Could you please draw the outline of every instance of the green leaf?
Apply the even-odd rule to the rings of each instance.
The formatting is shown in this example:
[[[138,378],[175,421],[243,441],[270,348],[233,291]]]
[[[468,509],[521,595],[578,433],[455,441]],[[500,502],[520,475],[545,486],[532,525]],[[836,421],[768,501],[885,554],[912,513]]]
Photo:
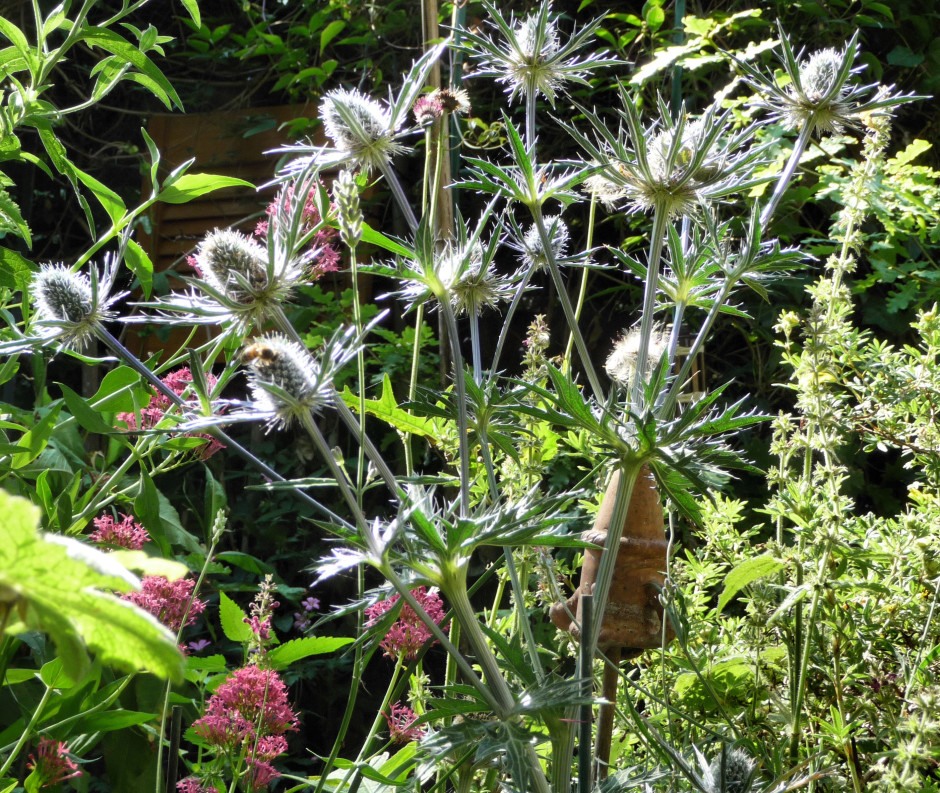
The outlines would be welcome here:
[[[198,0],[179,0],[189,15],[193,23],[197,29],[202,27],[200,10],[198,6]]]
[[[893,158],[888,160],[889,165],[896,166],[900,166],[905,165],[913,161],[916,157],[932,148],[932,144],[927,141],[920,139],[915,139],[902,151]]]
[[[272,664],[275,669],[281,670],[286,668],[296,661],[314,655],[330,653],[353,642],[353,638],[339,637],[306,637],[289,641],[268,652],[267,657],[268,662]]]
[[[148,255],[138,243],[130,239],[125,250],[124,260],[138,280],[145,298],[149,299],[152,288],[153,274],[153,264]]]
[[[250,182],[238,178],[212,174],[183,174],[171,184],[165,187],[158,195],[158,200],[168,203],[175,204],[186,203],[213,191],[233,186],[254,187]]]
[[[70,412],[76,419],[81,427],[89,432],[106,435],[115,432],[115,428],[104,422],[98,412],[91,408],[83,398],[67,386],[61,383],[57,383],[62,392],[64,400]]]
[[[32,630],[48,633],[56,645],[63,672],[73,679],[79,679],[88,666],[88,650],[95,652],[102,661],[129,671],[147,670],[163,678],[182,680],[183,658],[170,631],[141,609],[106,590],[120,590],[139,585],[139,580],[110,557],[72,538],[40,534],[37,530],[39,510],[25,499],[0,491],[0,513],[5,517],[0,523],[0,591],[5,592],[4,602],[10,609],[5,631],[11,634]]]
[[[0,189],[0,232],[13,233],[25,240],[27,245],[31,247],[31,235],[29,227],[23,218],[18,205],[9,195],[6,190]]]
[[[88,43],[92,48],[97,46],[115,55],[119,56],[132,65],[149,80],[152,93],[170,109],[175,105],[182,109],[182,104],[177,93],[171,84],[155,64],[143,52],[113,31],[105,28],[90,26],[79,34],[79,39]]]
[[[887,62],[892,65],[913,68],[919,65],[924,61],[925,57],[923,53],[915,53],[909,47],[901,45],[896,45],[888,54],[886,58]]]
[[[327,45],[340,33],[346,28],[346,22],[342,20],[334,20],[327,25],[320,34],[320,55],[322,55]]]
[[[783,569],[783,564],[767,553],[760,556],[748,559],[733,569],[727,576],[725,580],[725,586],[719,599],[716,609],[716,613],[720,613],[723,609],[735,596],[741,589],[757,580],[773,574]]]
[[[19,449],[24,450],[13,455],[10,467],[15,470],[24,467],[36,459],[46,446],[52,433],[61,405],[61,403],[51,410],[29,430],[21,436],[16,445]]]
[[[0,247],[0,287],[4,287],[18,291],[26,291],[29,287],[33,274],[36,270],[35,265],[15,251]]]
[[[229,640],[241,643],[245,643],[252,637],[251,626],[246,622],[247,616],[243,610],[223,592],[220,591],[220,604],[219,609],[221,625],[224,633]]]
[[[140,386],[140,376],[132,369],[126,366],[122,366],[109,372],[105,375],[97,392],[90,400],[95,409],[104,412],[130,412],[135,409],[134,398],[131,390],[131,386]],[[141,395],[146,393],[144,388],[140,387]]]
[[[266,575],[274,572],[274,568],[253,556],[245,553],[230,551],[220,553],[216,555],[215,559],[224,564],[230,564],[257,575]]]
[[[83,733],[89,734],[97,732],[109,732],[148,723],[158,719],[158,714],[119,709],[83,715],[81,722],[81,728]]]
[[[423,437],[433,437],[434,431],[434,423],[419,416],[415,416],[400,408],[395,399],[389,374],[384,373],[382,393],[378,400],[365,400],[365,406],[366,412],[381,419],[399,431]],[[359,397],[351,392],[347,385],[339,396],[350,409],[358,411],[360,406]]]
[[[172,581],[182,578],[189,573],[189,568],[182,563],[174,560],[151,556],[141,550],[117,549],[109,552],[109,556],[129,570],[135,571],[147,576],[162,576]]]
[[[665,20],[665,13],[661,7],[657,6],[652,6],[648,11],[645,17],[645,19],[651,30],[656,31],[661,28]]]
[[[408,249],[398,242],[369,227],[365,222],[362,226],[363,231],[362,242],[372,244],[406,258],[414,258],[415,254],[413,250]]]

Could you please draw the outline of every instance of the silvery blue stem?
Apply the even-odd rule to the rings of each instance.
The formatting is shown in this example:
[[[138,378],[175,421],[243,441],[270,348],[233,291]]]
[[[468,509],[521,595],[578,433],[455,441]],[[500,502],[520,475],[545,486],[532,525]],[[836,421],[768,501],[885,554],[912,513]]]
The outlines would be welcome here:
[[[467,409],[466,385],[464,381],[464,372],[463,359],[460,347],[456,319],[449,301],[445,294],[442,300],[438,300],[450,342],[454,371],[454,383],[457,406],[457,416],[459,440],[460,492],[460,517],[466,517],[469,513],[470,498],[469,429]]]
[[[654,211],[653,226],[644,290],[644,298],[642,310],[640,336],[633,382],[630,392],[630,403],[638,409],[643,405],[643,387],[648,366],[649,348],[654,322],[654,315],[661,260],[668,217],[666,212],[658,206]]]
[[[160,393],[178,407],[185,407],[184,401],[168,387],[133,354],[128,350],[111,334],[103,327],[99,325],[96,329],[96,335],[105,344],[121,359],[145,379]],[[205,431],[255,467],[268,478],[281,482],[287,481],[284,477],[234,440],[218,427],[207,427]],[[293,494],[329,517],[340,525],[349,526],[348,522],[299,489],[291,488]]]
[[[777,207],[793,176],[805,149],[810,139],[815,123],[811,118],[804,124],[785,168],[778,180],[771,198],[761,214],[760,219],[761,229],[767,224]]]
[[[554,248],[545,226],[540,207],[535,205],[532,209],[533,217],[538,231],[543,250],[546,256],[547,264],[567,321],[581,360],[595,397],[600,404],[605,401],[604,392],[602,388],[585,342],[578,326],[577,319],[562,278],[555,254]]]
[[[532,265],[525,272],[515,292],[505,315],[496,348],[491,369],[494,372],[498,371],[498,365],[505,342],[507,338],[513,316],[529,284],[532,275],[536,268]]]
[[[381,163],[379,167],[389,186],[395,199],[399,206],[412,232],[416,230],[418,226],[418,222],[413,210],[401,186],[396,173],[390,164]]]

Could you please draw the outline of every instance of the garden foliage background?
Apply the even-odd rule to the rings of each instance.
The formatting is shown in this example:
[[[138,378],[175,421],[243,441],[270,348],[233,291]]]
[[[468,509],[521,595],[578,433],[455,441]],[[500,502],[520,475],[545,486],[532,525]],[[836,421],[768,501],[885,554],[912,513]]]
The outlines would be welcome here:
[[[772,229],[782,246],[799,244],[812,260],[746,296],[717,325],[704,353],[705,385],[768,415],[790,414],[740,432],[733,443],[756,465],[723,487],[699,524],[675,517],[675,591],[666,605],[679,636],[672,649],[627,662],[624,675],[636,682],[617,716],[613,760],[635,770],[610,784],[666,784],[650,770],[672,763],[671,790],[708,784],[693,747],[738,746],[758,761],[766,783],[790,775],[820,789],[936,789],[940,739],[936,702],[937,480],[935,389],[939,384],[940,204],[937,102],[927,99],[898,108],[875,189],[866,185],[867,216],[850,229],[858,261],[848,268],[839,223],[862,143],[839,134],[816,141],[802,178],[785,193]],[[392,675],[432,712],[430,688],[446,675],[444,653],[432,647],[410,677],[378,651],[376,630],[360,641],[375,655],[352,677],[360,656],[339,649],[363,627],[353,576],[337,576],[313,585],[312,563],[333,551],[320,514],[282,488],[258,489],[259,473],[230,452],[200,459],[195,438],[134,447],[143,472],[128,485],[100,412],[134,414],[148,393],[134,374],[134,397],[118,397],[110,363],[31,353],[3,367],[3,490],[29,498],[36,511],[10,502],[8,535],[40,561],[32,572],[25,551],[0,558],[0,625],[20,625],[1,639],[0,790],[42,783],[27,765],[42,735],[69,742],[85,773],[66,782],[81,790],[149,790],[169,749],[158,751],[159,714],[171,703],[190,726],[239,659],[260,650],[240,619],[267,615],[282,644],[270,651],[300,720],[281,724],[291,749],[277,765],[301,789],[332,753],[361,760]],[[38,102],[21,116],[14,82],[4,83],[0,164],[3,308],[11,326],[23,315],[23,281],[38,262],[72,262],[109,233],[146,224],[146,200],[183,202],[214,186],[160,171],[142,129],[153,112],[203,111],[295,102],[309,109],[290,132],[315,133],[319,100],[335,85],[355,86],[373,97],[394,91],[423,48],[413,1],[383,3],[303,2],[180,5],[92,3],[94,15],[113,18],[129,49],[104,32],[77,45],[49,71],[42,99],[55,109],[80,105],[95,84],[95,102],[59,118]],[[601,16],[596,43],[630,65],[601,72],[560,100],[553,113],[570,119],[575,107],[618,108],[618,79],[630,85],[645,113],[676,95],[698,114],[733,75],[726,55],[778,38],[777,19],[799,49],[841,48],[858,30],[862,79],[928,98],[940,88],[940,16],[931,2],[764,2],[607,4],[555,2],[563,29]],[[158,675],[121,676],[122,656],[88,658],[82,643],[50,615],[114,608],[67,598],[41,603],[58,546],[28,529],[75,537],[89,535],[104,508],[134,516],[150,532],[149,556],[174,561],[200,576],[205,612],[180,615],[176,625],[191,656],[184,674],[151,624],[147,646]],[[638,319],[644,285],[620,271],[589,271],[581,330],[596,366],[602,367],[613,341]],[[452,52],[445,61],[469,92],[473,111],[458,124],[464,152],[487,157],[510,144],[507,122],[523,115],[493,79],[477,77]],[[298,290],[288,318],[311,348],[324,344],[341,324],[373,320],[381,305],[356,318],[349,273],[337,270]],[[586,529],[603,487],[591,467],[592,444],[572,431],[540,474],[553,493],[583,487],[569,530]],[[364,365],[372,398],[387,381],[397,394],[408,387],[415,330],[397,313],[373,329]],[[301,430],[265,434],[258,428],[232,430],[231,435],[286,478],[331,476]],[[562,673],[570,673],[575,653],[543,616],[549,602],[534,556],[520,558],[535,640]],[[631,251],[649,237],[651,218],[641,212],[598,215],[593,244]],[[547,278],[522,304],[506,349],[521,349],[535,313],[551,328],[564,325],[563,310]],[[368,225],[405,238],[408,229],[380,182],[362,201]],[[437,322],[425,326],[418,381],[438,383],[450,357]],[[580,157],[567,133],[546,124],[538,143],[544,162]],[[474,607],[512,614],[506,583],[490,579],[474,592]],[[24,2],[3,9],[5,39],[16,48],[15,27],[31,38],[33,8]],[[440,7],[441,20],[486,32],[487,9]],[[323,428],[336,458],[356,458],[355,439],[338,421]],[[804,687],[806,720],[775,699],[796,676]],[[586,204],[565,215],[577,251],[592,222]],[[559,583],[576,584],[577,549],[557,553]],[[119,278],[120,289],[138,290],[145,267],[139,256]],[[483,550],[469,565],[474,581],[496,562],[499,551]],[[468,218],[485,205],[470,189],[460,189],[457,201]],[[836,283],[819,281],[831,254],[844,261]],[[770,152],[785,151],[780,125],[763,132]],[[186,762],[193,770],[204,749],[190,730]],[[402,163],[404,184],[420,183],[422,162]],[[491,354],[500,328],[482,324],[480,345]],[[457,784],[494,789],[486,768]],[[416,451],[430,468],[446,468],[430,444]],[[380,763],[375,778],[354,778],[366,789],[390,784]],[[766,567],[730,579],[747,558],[765,559]],[[505,2],[499,9],[523,18],[536,6]],[[376,444],[397,456],[397,434],[390,429]],[[35,612],[12,610],[32,585]],[[389,290],[388,281],[363,275],[375,295]],[[344,370],[335,386],[356,388],[356,371]],[[116,587],[117,572],[103,570],[95,586]],[[178,571],[129,558],[147,573]],[[149,197],[140,184],[157,174],[162,182]],[[524,361],[506,358],[510,375],[522,376]],[[352,685],[359,690],[356,711],[345,712]],[[322,503],[342,512],[341,498],[328,492]],[[129,325],[122,340],[147,331]],[[646,717],[654,738],[633,717]],[[371,573],[365,588],[384,583]]]

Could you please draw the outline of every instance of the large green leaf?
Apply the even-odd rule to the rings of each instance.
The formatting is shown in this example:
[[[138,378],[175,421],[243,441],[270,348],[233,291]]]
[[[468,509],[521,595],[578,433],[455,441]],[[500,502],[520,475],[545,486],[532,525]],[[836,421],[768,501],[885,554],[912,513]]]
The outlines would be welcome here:
[[[289,641],[268,652],[267,657],[268,662],[276,669],[284,669],[296,661],[314,655],[330,653],[353,642],[353,638],[341,637],[305,637]]]
[[[184,174],[162,190],[157,197],[162,202],[175,204],[186,203],[210,192],[227,187],[239,186],[254,187],[251,183],[245,180],[226,176],[210,174]]]
[[[88,666],[88,650],[96,653],[100,660],[130,671],[147,670],[163,678],[182,679],[183,659],[173,635],[150,614],[106,590],[131,588],[139,585],[138,579],[110,557],[74,539],[38,533],[39,510],[25,499],[0,491],[0,610],[9,612],[5,630],[12,634],[33,630],[47,632],[54,641],[66,674],[77,680]]]
[[[220,620],[223,631],[227,638],[233,641],[243,643],[248,641],[252,634],[251,628],[247,621],[247,614],[223,592],[220,592]]]

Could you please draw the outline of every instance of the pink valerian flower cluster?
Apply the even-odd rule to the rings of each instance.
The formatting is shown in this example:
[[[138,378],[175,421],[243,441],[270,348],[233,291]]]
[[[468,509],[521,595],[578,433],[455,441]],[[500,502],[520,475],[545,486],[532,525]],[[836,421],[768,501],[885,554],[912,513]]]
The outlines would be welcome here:
[[[194,624],[198,615],[202,613],[206,605],[204,601],[193,597],[194,581],[190,579],[181,579],[170,581],[162,576],[145,576],[142,580],[142,587],[140,591],[134,591],[123,594],[122,599],[132,602],[150,613],[173,632],[178,633],[184,625]]]
[[[184,778],[177,783],[177,789],[178,793],[218,793],[217,788],[213,786],[207,787],[200,778],[193,776]]]
[[[276,671],[261,669],[253,664],[234,671],[218,688],[206,704],[205,715],[193,724],[194,732],[209,744],[228,753],[244,749],[245,756],[249,758],[248,781],[252,790],[259,790],[279,775],[269,762],[288,749],[284,732],[297,729],[297,717],[288,704],[286,687]]]
[[[311,250],[317,251],[315,261],[308,271],[308,275],[313,281],[326,273],[339,271],[340,254],[333,244],[338,232],[334,228],[324,227],[314,234],[310,243]],[[302,211],[302,218],[301,234],[307,234],[322,221],[314,199],[316,189],[315,187],[308,192]],[[289,187],[286,191],[278,195],[265,211],[269,219],[277,214],[280,205],[289,214],[292,209],[294,187]],[[263,220],[258,222],[254,232],[256,236],[266,238],[270,229],[270,220]]]
[[[91,541],[104,546],[117,547],[132,550],[141,550],[144,544],[151,539],[149,533],[131,516],[122,513],[120,522],[116,522],[113,516],[107,515],[94,519],[95,531],[88,536]]]
[[[151,395],[148,405],[139,411],[140,419],[140,429],[152,429],[157,426],[171,408],[172,404],[169,398],[162,394]],[[181,397],[193,381],[191,370],[187,367],[183,367],[170,373],[166,377],[161,379],[164,385]],[[205,439],[210,442],[200,451],[200,459],[206,460],[225,446],[208,434],[190,434],[189,437],[196,437]],[[117,419],[126,423],[128,431],[133,432],[138,430],[137,412],[123,412],[117,414]],[[214,388],[218,379],[206,372],[206,380],[210,389]]]
[[[67,779],[82,776],[78,766],[70,757],[67,743],[48,738],[42,738],[38,744],[36,754],[29,754],[28,769],[41,778],[40,786],[44,788],[53,786]]]
[[[406,603],[402,607],[398,618],[389,628],[381,644],[386,656],[395,659],[400,656],[405,660],[415,660],[420,649],[432,636],[430,629],[420,620],[412,608]],[[411,593],[435,623],[439,624],[445,616],[444,603],[436,592],[428,592],[424,586],[414,589]],[[365,609],[369,627],[374,625],[398,603],[400,596],[396,595]]]
[[[411,707],[402,703],[396,703],[391,706],[390,713],[383,713],[388,725],[391,740],[396,743],[406,743],[410,741],[420,740],[425,734],[425,729],[421,726],[415,724],[418,717]]]

